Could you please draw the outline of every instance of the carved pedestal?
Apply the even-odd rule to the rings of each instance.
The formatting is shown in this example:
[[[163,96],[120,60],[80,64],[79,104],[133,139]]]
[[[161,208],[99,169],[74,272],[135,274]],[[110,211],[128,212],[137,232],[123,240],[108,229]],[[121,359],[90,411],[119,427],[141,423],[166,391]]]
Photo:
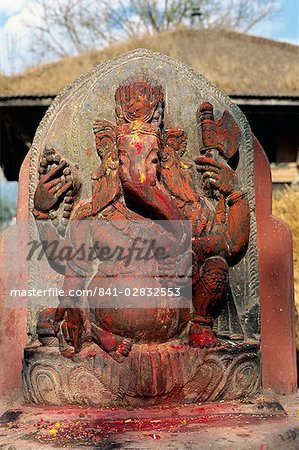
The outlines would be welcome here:
[[[34,403],[55,405],[76,404],[103,407],[131,406],[140,407],[155,405],[237,399],[253,395],[259,391],[261,382],[260,355],[257,342],[245,342],[234,345],[225,344],[219,348],[204,350],[194,348],[174,342],[160,345],[135,345],[129,357],[120,365],[104,352],[98,352],[93,356],[87,357],[83,354],[71,360],[64,358],[56,347],[26,347],[24,359],[24,383],[26,400]]]

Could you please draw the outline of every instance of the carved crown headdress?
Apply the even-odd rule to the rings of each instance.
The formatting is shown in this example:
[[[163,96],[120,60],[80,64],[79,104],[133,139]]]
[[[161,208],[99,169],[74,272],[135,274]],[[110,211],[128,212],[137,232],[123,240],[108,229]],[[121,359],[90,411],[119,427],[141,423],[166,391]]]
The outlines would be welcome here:
[[[164,99],[162,87],[158,85],[153,86],[147,81],[140,82],[134,82],[118,87],[115,94],[116,109],[115,109],[117,125],[119,126],[134,122],[136,121],[151,124],[152,127],[156,129],[162,128],[163,121]]]

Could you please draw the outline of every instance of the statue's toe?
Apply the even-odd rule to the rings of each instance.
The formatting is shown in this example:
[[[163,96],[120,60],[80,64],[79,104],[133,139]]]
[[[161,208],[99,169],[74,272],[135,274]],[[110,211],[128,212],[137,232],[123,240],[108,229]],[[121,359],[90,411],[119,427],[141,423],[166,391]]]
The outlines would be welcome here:
[[[124,338],[117,348],[117,352],[126,357],[128,356],[131,350],[133,343],[132,339]]]

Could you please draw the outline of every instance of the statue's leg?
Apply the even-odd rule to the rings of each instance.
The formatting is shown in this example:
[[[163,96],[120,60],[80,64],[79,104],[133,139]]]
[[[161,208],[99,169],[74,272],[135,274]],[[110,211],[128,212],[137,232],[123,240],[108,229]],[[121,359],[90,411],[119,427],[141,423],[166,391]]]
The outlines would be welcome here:
[[[84,311],[80,308],[64,308],[58,307],[55,312],[54,329],[56,335],[58,339],[59,344],[59,348],[62,355],[66,357],[71,357],[75,354],[80,352],[83,342],[82,338],[83,324],[83,317]]]
[[[73,346],[69,331],[69,325],[64,319],[58,326],[57,332],[56,333],[59,343],[59,349],[62,355],[69,358],[72,358],[75,352],[74,348],[74,344]]]
[[[70,336],[68,322],[63,318],[66,311],[64,311],[63,315],[60,322],[56,324],[55,320],[56,308],[44,308],[39,314],[37,324],[37,332],[39,341],[44,345],[49,346],[58,346],[60,351],[63,355],[67,357],[71,357],[74,353],[74,348],[72,344],[72,340]]]
[[[71,359],[76,354],[80,352],[84,344],[90,342],[91,339],[97,343],[101,349],[110,354],[110,356],[119,362],[123,361],[125,357],[129,355],[133,343],[131,339],[119,336],[104,330],[93,323],[89,322],[86,310],[81,308],[60,308],[45,309],[41,312],[38,321],[38,331],[39,339],[43,345],[48,345],[44,343],[46,337],[49,341],[50,336],[53,340],[57,339],[57,344],[62,355]]]
[[[204,348],[218,345],[218,340],[212,330],[213,320],[219,311],[221,301],[228,287],[228,273],[229,267],[225,260],[221,257],[215,257],[207,258],[200,268],[193,286],[193,295],[194,315],[192,319],[189,340],[191,346]]]
[[[100,347],[105,351],[110,354],[110,356],[118,362],[121,362],[125,359],[123,358],[128,356],[131,350],[133,343],[131,339],[122,337],[114,334],[110,332],[104,330],[93,323],[91,323],[91,333],[93,338]]]

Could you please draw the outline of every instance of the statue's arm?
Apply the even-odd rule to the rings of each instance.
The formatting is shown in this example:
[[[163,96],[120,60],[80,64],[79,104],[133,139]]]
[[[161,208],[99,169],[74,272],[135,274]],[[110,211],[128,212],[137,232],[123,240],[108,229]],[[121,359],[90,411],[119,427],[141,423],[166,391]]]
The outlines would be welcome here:
[[[249,202],[242,191],[236,191],[228,196],[227,200],[228,208],[226,232],[228,246],[229,248],[229,256],[232,261],[236,263],[246,250],[249,239],[250,229],[250,213]],[[236,259],[237,257],[237,261],[233,261]]]
[[[37,185],[34,197],[34,208],[32,212],[35,218],[40,238],[40,243],[51,267],[59,273],[65,274],[65,262],[59,259],[58,255],[60,255],[67,243],[65,236],[65,232],[58,232],[57,226],[59,223],[56,212],[63,200],[66,200],[62,222],[65,225],[60,227],[65,229],[69,219],[65,218],[70,216],[72,207],[76,193],[80,187],[78,182],[71,176],[65,176],[70,170],[67,162],[63,160],[54,167],[47,171],[44,164],[50,164],[53,162],[48,163],[44,157],[40,163],[40,169],[41,173],[39,181]],[[50,155],[52,159],[54,155]]]
[[[227,258],[234,264],[242,257],[246,249],[249,240],[250,226],[250,211],[249,204],[244,192],[241,191],[236,173],[226,164],[221,163],[210,157],[197,157],[195,160],[198,169],[203,175],[204,185],[209,186],[219,193],[219,199],[218,210],[215,217],[215,226],[220,230],[219,236],[209,237],[211,247],[213,246],[212,242],[214,238],[214,247],[221,253],[225,253]]]
[[[53,225],[51,220],[42,220],[36,219],[40,242],[39,243],[41,246],[49,264],[52,269],[61,274],[65,274],[66,263],[65,259],[59,257],[63,252],[63,250],[67,244],[67,240],[65,236],[60,235],[57,230]]]

